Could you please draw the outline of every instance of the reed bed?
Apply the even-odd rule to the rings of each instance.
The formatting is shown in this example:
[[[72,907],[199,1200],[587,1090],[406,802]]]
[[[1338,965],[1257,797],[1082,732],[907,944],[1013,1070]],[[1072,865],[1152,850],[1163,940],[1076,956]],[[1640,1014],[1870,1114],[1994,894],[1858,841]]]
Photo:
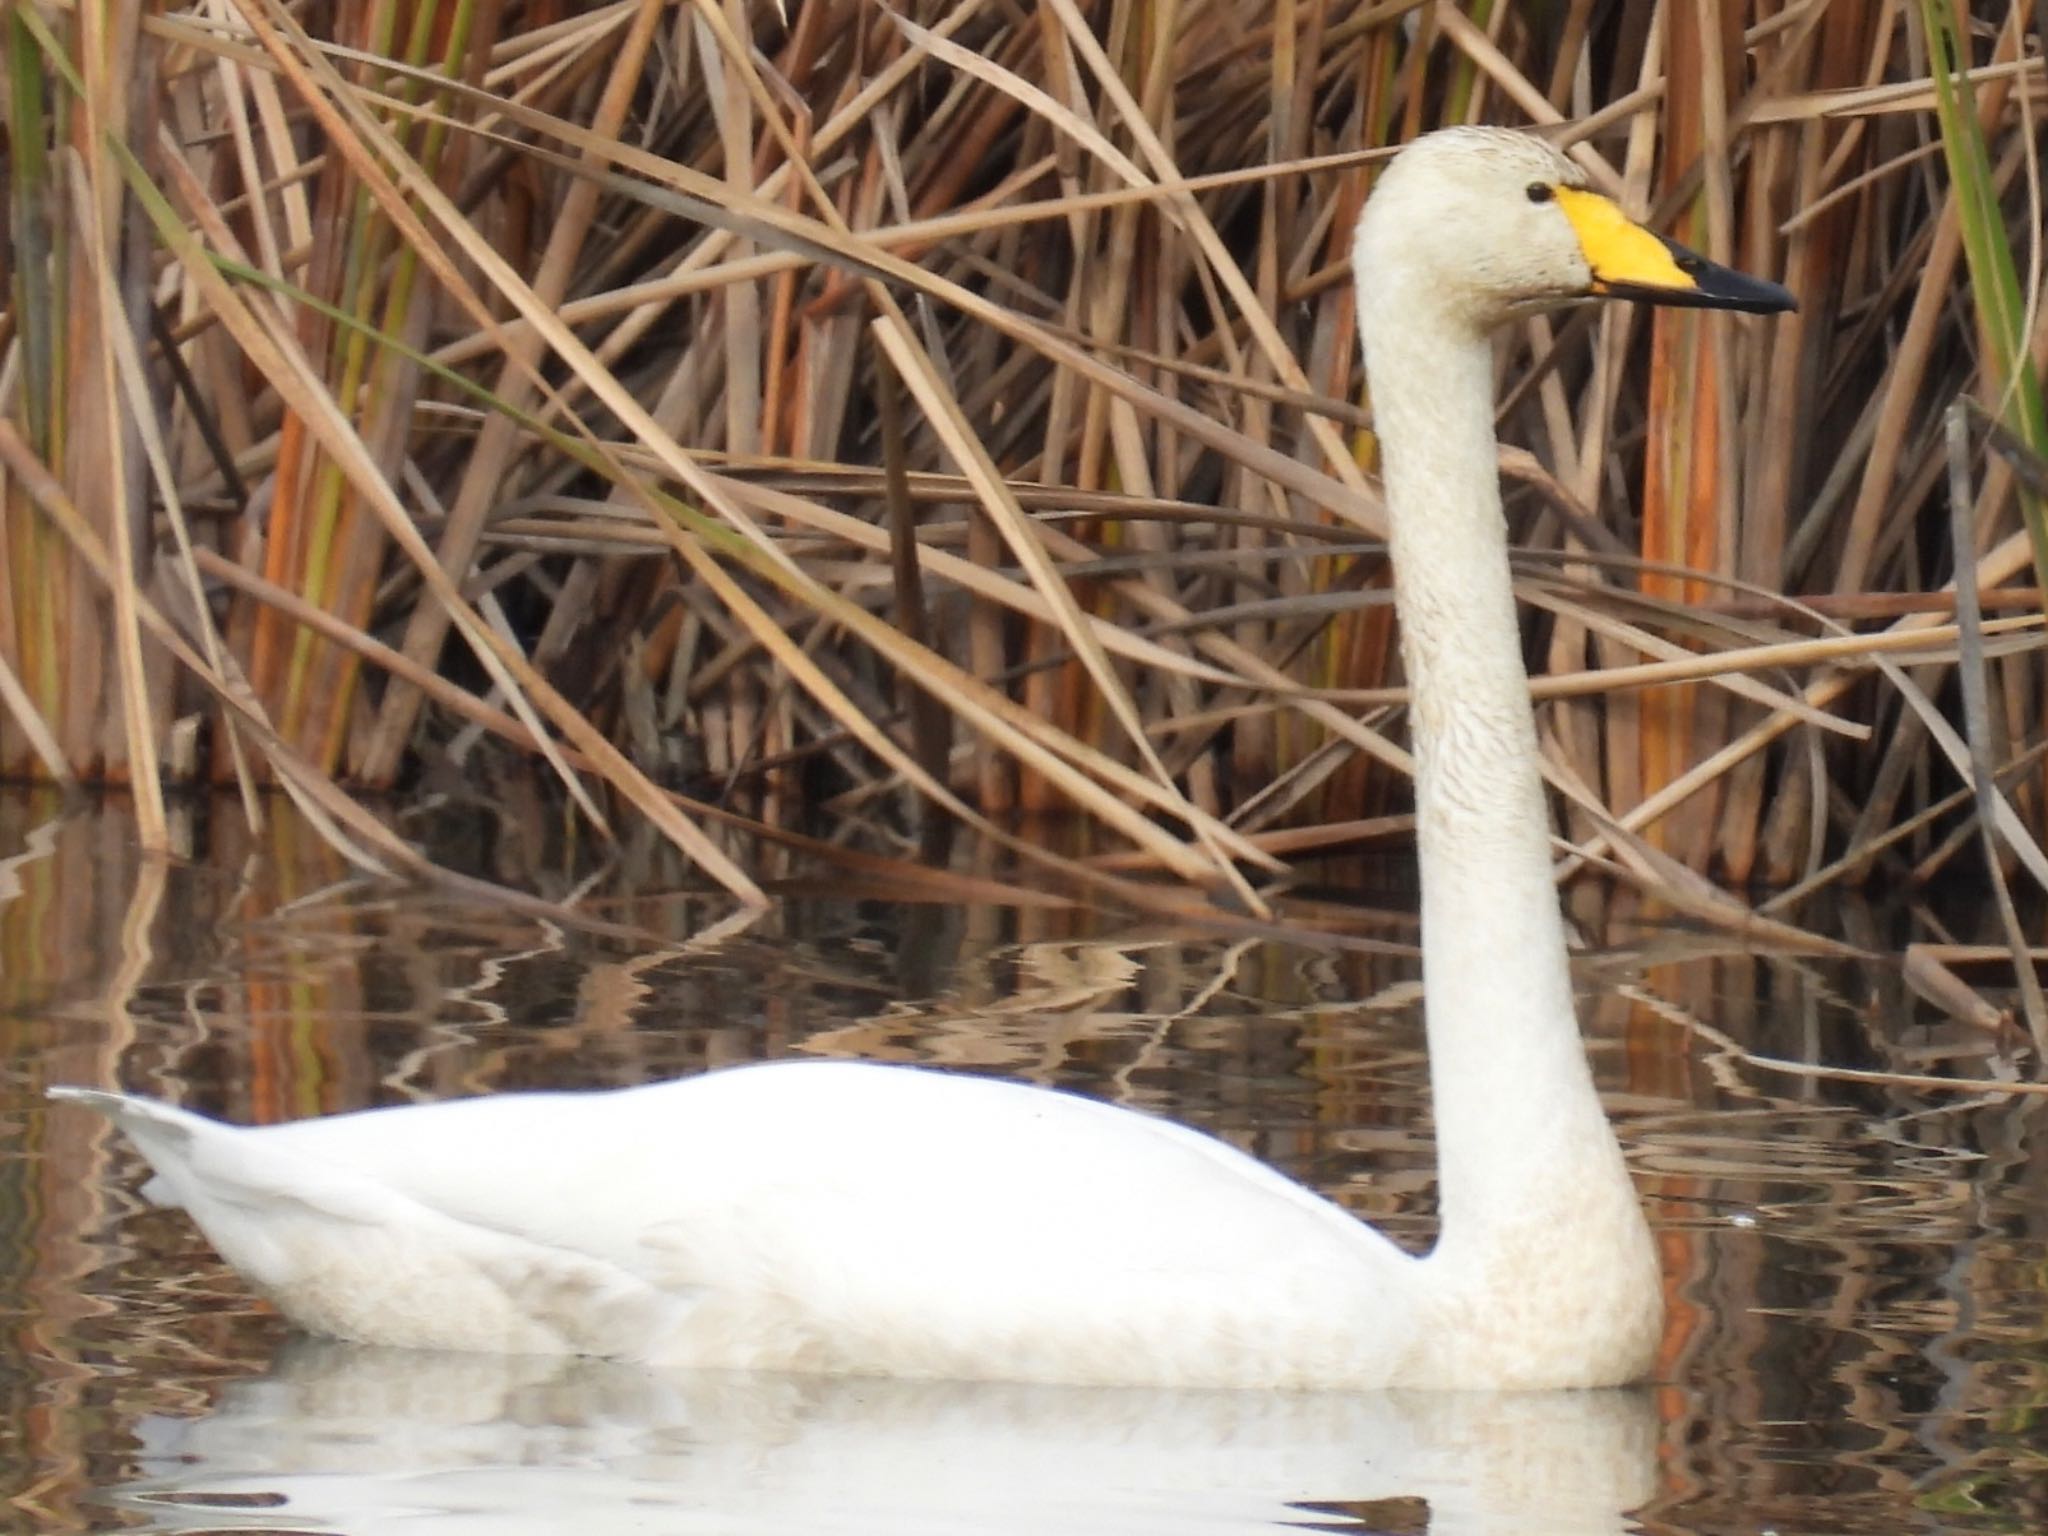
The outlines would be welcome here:
[[[1451,121],[1567,126],[1594,181],[1708,255],[1788,282],[1803,307],[1779,322],[1610,307],[1529,320],[1499,350],[1502,455],[1542,731],[1570,868],[1606,868],[1704,915],[1769,924],[1701,877],[1812,889],[1881,872],[1924,882],[1980,849],[2047,885],[2041,593],[2048,583],[2038,12],[1834,3],[1492,5],[798,0],[788,17],[734,0],[557,5],[217,0],[181,8],[26,2],[5,13],[8,300],[0,340],[0,774],[128,784],[144,844],[168,845],[164,785],[233,785],[251,819],[282,789],[365,868],[426,870],[364,798],[530,763],[599,837],[644,824],[742,902],[759,902],[763,841],[929,885],[946,829],[970,826],[1050,884],[1264,911],[1267,883],[1299,860],[1400,831],[1407,788],[1400,668],[1346,259],[1350,228],[1386,147]]]

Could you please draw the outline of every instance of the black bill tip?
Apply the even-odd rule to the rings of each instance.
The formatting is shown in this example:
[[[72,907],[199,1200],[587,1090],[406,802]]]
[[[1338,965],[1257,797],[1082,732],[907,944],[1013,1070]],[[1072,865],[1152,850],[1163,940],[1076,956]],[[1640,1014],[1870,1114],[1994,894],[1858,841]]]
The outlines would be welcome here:
[[[1722,266],[1671,240],[1657,236],[1681,272],[1691,280],[1692,286],[1684,288],[1624,282],[1604,282],[1598,289],[1599,296],[1632,300],[1670,307],[1717,309],[1762,314],[1796,311],[1797,298],[1783,285]]]

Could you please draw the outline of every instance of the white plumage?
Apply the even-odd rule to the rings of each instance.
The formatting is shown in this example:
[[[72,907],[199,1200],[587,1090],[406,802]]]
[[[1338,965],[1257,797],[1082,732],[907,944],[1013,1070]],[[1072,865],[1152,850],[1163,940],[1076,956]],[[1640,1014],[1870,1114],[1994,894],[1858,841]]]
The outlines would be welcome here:
[[[758,1066],[600,1095],[519,1094],[238,1130],[150,1101],[78,1089],[52,1090],[114,1119],[158,1171],[151,1195],[189,1211],[226,1259],[304,1328],[382,1345],[609,1355],[670,1366],[1172,1386],[1536,1388],[1620,1384],[1649,1369],[1662,1318],[1656,1256],[1613,1135],[1594,1092],[1575,1021],[1494,468],[1488,332],[1515,312],[1601,293],[1747,308],[1785,307],[1789,295],[1668,249],[1583,188],[1576,168],[1538,140],[1493,130],[1450,130],[1416,142],[1383,175],[1357,234],[1360,326],[1382,442],[1404,650],[1413,693],[1428,1032],[1440,1159],[1442,1238],[1428,1258],[1413,1258],[1336,1207],[1213,1138],[1157,1119],[1039,1088],[912,1069],[827,1062]]]
[[[114,1117],[160,1171],[150,1195],[188,1210],[234,1267],[312,1330],[385,1345],[618,1355],[659,1364],[909,1376],[1296,1386],[1394,1376],[1387,1322],[1407,1300],[1400,1277],[1415,1262],[1354,1218],[1223,1143],[1169,1122],[1021,1084],[858,1063],[802,1062],[750,1067],[612,1093],[502,1096],[239,1130],[149,1101],[58,1089]]]

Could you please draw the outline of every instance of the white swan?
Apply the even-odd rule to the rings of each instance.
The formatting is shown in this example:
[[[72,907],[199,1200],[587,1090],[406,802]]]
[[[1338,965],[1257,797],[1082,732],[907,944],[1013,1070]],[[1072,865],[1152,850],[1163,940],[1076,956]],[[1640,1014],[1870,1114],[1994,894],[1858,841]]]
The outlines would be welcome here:
[[[1623,1384],[1649,1369],[1661,1327],[1660,1282],[1649,1234],[1588,1070],[1574,1015],[1506,553],[1491,418],[1490,330],[1513,314],[1600,294],[1768,311],[1791,305],[1785,290],[1708,264],[1631,224],[1543,142],[1511,132],[1459,129],[1420,139],[1388,167],[1361,221],[1356,248],[1360,324],[1381,438],[1416,750],[1428,1034],[1441,1173],[1441,1241],[1420,1259],[1276,1172],[1196,1131],[1091,1101],[1016,1084],[856,1063],[780,1063],[592,1096],[510,1095],[238,1130],[150,1101],[66,1087],[51,1092],[112,1117],[157,1169],[150,1196],[186,1208],[229,1262],[306,1329],[386,1345],[612,1355],[666,1365],[1177,1386],[1535,1388]]]

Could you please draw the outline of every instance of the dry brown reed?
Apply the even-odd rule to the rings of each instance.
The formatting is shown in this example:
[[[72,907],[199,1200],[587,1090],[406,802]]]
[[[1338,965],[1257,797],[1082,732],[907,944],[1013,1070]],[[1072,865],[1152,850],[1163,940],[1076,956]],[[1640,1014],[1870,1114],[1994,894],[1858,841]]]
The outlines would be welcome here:
[[[476,761],[481,734],[551,770],[592,829],[644,818],[741,901],[761,900],[752,830],[875,870],[930,860],[935,826],[970,825],[1046,876],[1155,901],[1119,871],[1160,871],[1256,912],[1281,862],[1394,826],[1405,795],[1402,698],[1345,255],[1379,149],[1446,122],[1575,123],[1587,169],[1661,228],[1802,295],[1781,323],[1613,308],[1528,321],[1500,349],[1503,452],[1545,742],[1571,852],[1726,916],[1690,869],[1812,887],[1890,867],[1937,875],[1986,808],[2020,863],[2041,870],[2042,628],[2023,616],[1961,651],[1942,596],[1953,588],[1941,415],[1960,396],[2005,426],[1965,519],[1984,609],[2036,608],[2048,546],[2041,488],[2041,48],[2025,5],[1976,21],[1956,5],[1507,5],[799,0],[788,21],[735,0],[619,0],[599,6],[230,2],[162,11],[48,2],[6,13],[8,307],[0,326],[0,774],[131,783],[144,842],[167,842],[159,783],[198,779],[284,787],[368,867],[423,867],[354,797]],[[1984,775],[1944,716],[1957,667],[1987,669],[1989,712],[1978,761],[2036,765],[1961,798]],[[1019,831],[1014,811],[1074,812],[1087,831],[1062,844]],[[791,833],[822,809],[839,818],[824,842]]]

